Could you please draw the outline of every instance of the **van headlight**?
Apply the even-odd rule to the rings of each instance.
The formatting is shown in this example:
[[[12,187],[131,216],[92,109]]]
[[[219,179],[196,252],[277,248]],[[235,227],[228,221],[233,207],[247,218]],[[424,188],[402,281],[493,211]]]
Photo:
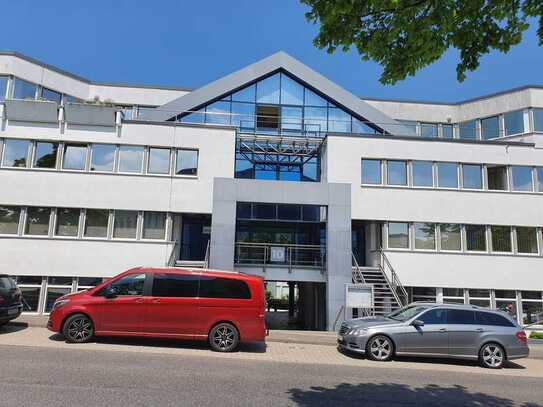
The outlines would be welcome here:
[[[55,301],[53,306],[53,310],[60,308],[70,302],[70,300],[68,299],[60,299]]]

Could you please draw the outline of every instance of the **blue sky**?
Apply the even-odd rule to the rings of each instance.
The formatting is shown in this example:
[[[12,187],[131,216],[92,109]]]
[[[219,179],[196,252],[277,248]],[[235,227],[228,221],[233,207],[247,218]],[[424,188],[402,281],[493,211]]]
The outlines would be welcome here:
[[[305,7],[296,0],[257,1],[245,0],[221,1],[217,0],[195,1],[161,0],[150,1],[104,0],[83,1],[75,0],[36,1],[18,0],[3,3],[0,50],[18,51],[50,64],[95,81],[168,85],[195,88],[245,66],[279,50],[285,51],[353,93],[361,96],[383,98],[400,98],[441,101],[456,101],[528,84],[542,84],[543,49],[537,45],[535,23],[525,37],[524,42],[507,54],[495,53],[484,57],[478,70],[463,83],[457,83],[455,71],[457,53],[453,49],[436,63],[420,71],[417,75],[393,86],[383,86],[378,81],[381,69],[376,63],[361,61],[356,52],[327,54],[311,45],[318,28],[304,20]]]

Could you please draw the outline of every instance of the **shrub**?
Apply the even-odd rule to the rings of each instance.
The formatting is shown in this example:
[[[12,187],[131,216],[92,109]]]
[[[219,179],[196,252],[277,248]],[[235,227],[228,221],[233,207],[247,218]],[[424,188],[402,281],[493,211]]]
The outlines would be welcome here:
[[[531,332],[529,336],[530,339],[543,339],[543,332],[537,332],[533,331],[535,332]]]

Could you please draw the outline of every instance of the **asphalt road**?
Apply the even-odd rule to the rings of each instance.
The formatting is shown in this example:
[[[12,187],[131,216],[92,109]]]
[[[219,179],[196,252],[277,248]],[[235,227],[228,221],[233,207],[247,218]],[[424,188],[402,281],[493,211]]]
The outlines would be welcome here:
[[[543,390],[541,378],[487,375],[485,370],[479,370],[474,373],[393,368],[389,364],[382,367],[352,366],[275,362],[257,360],[204,357],[196,355],[160,354],[133,351],[129,352],[24,346],[0,345],[0,403],[1,407],[42,406],[107,406],[111,407],[162,406],[370,406],[378,405],[503,406],[521,405],[534,406],[543,403]]]

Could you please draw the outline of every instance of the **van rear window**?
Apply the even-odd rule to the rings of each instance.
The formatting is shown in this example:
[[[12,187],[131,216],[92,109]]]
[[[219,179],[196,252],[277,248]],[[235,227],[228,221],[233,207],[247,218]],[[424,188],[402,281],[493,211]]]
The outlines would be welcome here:
[[[219,298],[242,299],[250,299],[251,296],[249,288],[245,282],[240,280],[207,276],[201,276],[200,283],[200,289],[199,296],[203,298]]]

